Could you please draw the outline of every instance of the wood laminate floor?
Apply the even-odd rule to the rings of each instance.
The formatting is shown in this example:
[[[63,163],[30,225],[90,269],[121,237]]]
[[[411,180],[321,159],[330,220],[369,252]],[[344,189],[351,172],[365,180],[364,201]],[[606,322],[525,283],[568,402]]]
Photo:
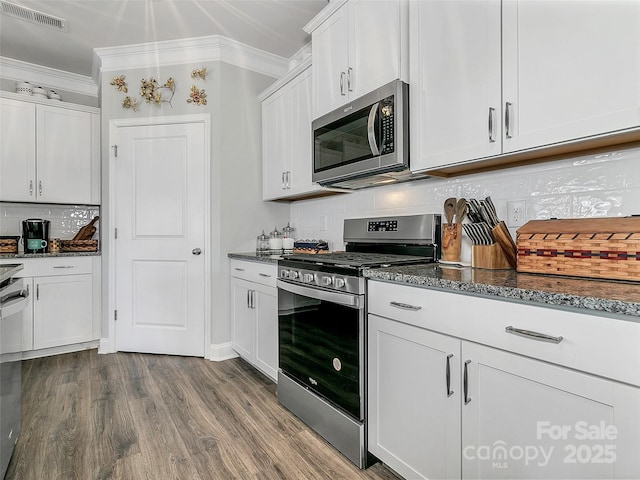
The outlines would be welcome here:
[[[274,384],[241,359],[213,362],[199,358],[129,353],[98,355],[96,349],[74,353],[23,361],[22,429],[5,480],[27,479],[31,480],[184,479],[194,480],[229,479],[398,479],[393,473],[379,463],[361,472],[303,423],[277,403]]]

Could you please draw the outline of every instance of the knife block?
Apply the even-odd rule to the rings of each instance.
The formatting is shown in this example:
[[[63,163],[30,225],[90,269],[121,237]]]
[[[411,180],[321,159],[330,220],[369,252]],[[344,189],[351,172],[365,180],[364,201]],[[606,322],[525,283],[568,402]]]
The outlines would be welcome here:
[[[472,261],[471,263],[473,268],[492,269],[510,269],[511,267],[508,260],[501,247],[498,243],[495,243],[490,245],[472,245]]]

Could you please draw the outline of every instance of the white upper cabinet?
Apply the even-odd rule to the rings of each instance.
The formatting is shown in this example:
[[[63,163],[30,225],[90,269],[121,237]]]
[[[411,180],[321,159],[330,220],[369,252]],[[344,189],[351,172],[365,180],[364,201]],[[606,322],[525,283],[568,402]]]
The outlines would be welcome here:
[[[312,182],[312,132],[311,119],[312,73],[308,62],[282,79],[282,84],[275,91],[267,90],[262,103],[263,153],[263,200],[270,200],[300,198],[324,191],[322,187]]]
[[[0,98],[0,149],[0,200],[33,200],[34,191],[36,153],[35,132],[36,120],[34,104]]]
[[[533,0],[503,1],[503,102],[511,104],[509,114],[510,132],[505,132],[504,151],[509,152],[634,127],[640,125],[640,1],[590,1],[577,3],[570,0],[543,2]]]
[[[98,113],[89,108],[69,108],[0,97],[0,133],[3,139],[13,139],[13,141],[3,141],[0,151],[0,201],[99,204],[100,200],[100,121]]]
[[[332,2],[313,20],[305,27],[305,31],[312,34],[313,80],[314,101],[313,106],[313,119],[337,108],[342,105],[396,79],[407,79],[408,59],[408,8],[405,0],[350,0],[346,2]]]
[[[410,36],[411,52],[410,93],[412,128],[411,170],[426,170],[535,149],[550,152],[553,146],[608,135],[610,145],[616,142],[611,134],[640,126],[640,2],[593,2],[517,0],[424,0],[410,2]]]
[[[462,160],[500,154],[502,150],[500,27],[500,2],[495,0],[470,0],[464,1],[434,0],[410,2],[411,59],[410,64],[411,169],[415,171]]]

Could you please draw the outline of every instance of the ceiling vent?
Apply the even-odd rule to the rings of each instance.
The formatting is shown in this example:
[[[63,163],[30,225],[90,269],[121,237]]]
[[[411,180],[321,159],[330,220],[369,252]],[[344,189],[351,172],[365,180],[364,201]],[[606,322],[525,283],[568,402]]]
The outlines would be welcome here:
[[[47,14],[6,1],[1,1],[1,10],[3,14],[17,18],[39,25],[57,30],[66,32],[68,31],[67,22],[65,19]]]

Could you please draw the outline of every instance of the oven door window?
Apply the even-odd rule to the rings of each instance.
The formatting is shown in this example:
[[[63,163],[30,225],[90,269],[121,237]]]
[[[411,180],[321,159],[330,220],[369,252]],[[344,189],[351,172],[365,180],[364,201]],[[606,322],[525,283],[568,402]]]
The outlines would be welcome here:
[[[357,419],[361,419],[360,403],[360,344],[359,340],[361,319],[364,310],[347,307],[323,300],[319,300],[279,289],[278,293],[279,305],[279,365],[283,372],[314,391],[334,405]]]

